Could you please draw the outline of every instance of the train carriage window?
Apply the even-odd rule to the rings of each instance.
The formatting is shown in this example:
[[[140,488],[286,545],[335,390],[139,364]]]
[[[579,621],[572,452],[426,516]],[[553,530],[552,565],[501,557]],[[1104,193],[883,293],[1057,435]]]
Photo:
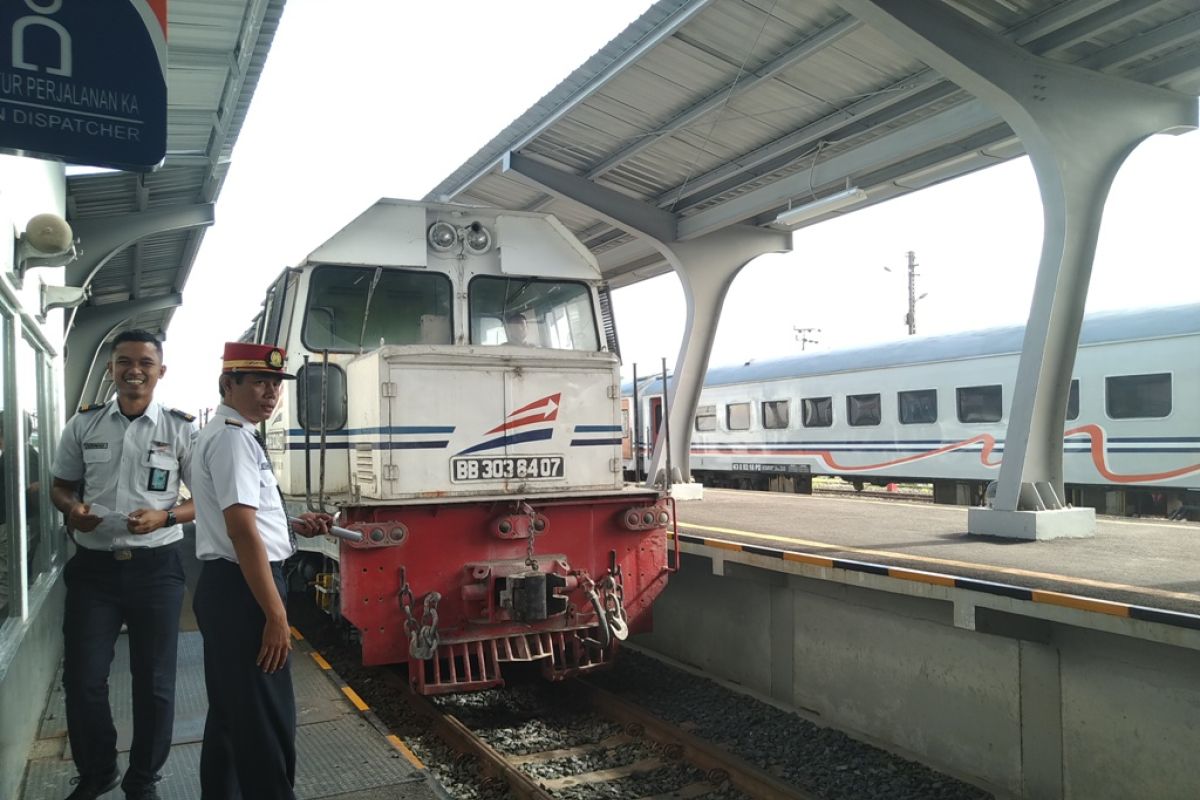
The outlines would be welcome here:
[[[593,306],[592,295],[586,284],[580,282],[508,277],[478,276],[471,281],[468,292],[471,342],[475,344],[494,345],[504,344],[595,352],[601,350]]]
[[[727,428],[732,431],[750,430],[751,412],[750,408],[751,404],[747,402],[741,403],[734,403],[726,405]]]
[[[802,423],[804,427],[829,427],[833,425],[832,397],[818,397],[816,398],[805,398],[801,400],[802,410]]]
[[[988,386],[960,387],[956,389],[957,418],[960,422],[967,423],[994,422],[1001,421],[1003,414],[1002,389],[1001,385],[990,385]]]
[[[789,403],[785,400],[777,401],[764,401],[761,408],[762,416],[762,424],[764,429],[786,429],[789,425]]]
[[[1106,377],[1105,399],[1107,416],[1114,419],[1141,418],[1159,418],[1168,416],[1172,409],[1172,377],[1170,373],[1157,373]]]
[[[1073,379],[1070,385],[1066,416],[1066,420],[1074,420],[1078,418],[1080,409],[1079,390],[1079,379]]]
[[[348,409],[346,376],[341,367],[331,364],[327,366],[321,363],[311,363],[302,367],[297,374],[298,421],[301,427],[312,432],[321,431],[322,407],[322,382],[325,386],[325,430],[330,431],[340,430],[346,426]]]
[[[877,394],[848,395],[846,399],[848,424],[852,426],[875,426],[881,423],[881,395]]]
[[[937,400],[937,393],[935,389],[902,391],[897,393],[899,420],[901,424],[925,424],[937,422],[938,413]]]
[[[450,317],[451,284],[448,277],[440,273],[366,267],[331,266],[314,269],[310,282],[302,341],[311,350],[328,349],[332,351],[357,352],[362,348],[371,349],[387,344],[452,344]]]
[[[713,405],[704,405],[697,408],[694,426],[697,432],[707,432],[717,430],[717,424],[716,407]]]

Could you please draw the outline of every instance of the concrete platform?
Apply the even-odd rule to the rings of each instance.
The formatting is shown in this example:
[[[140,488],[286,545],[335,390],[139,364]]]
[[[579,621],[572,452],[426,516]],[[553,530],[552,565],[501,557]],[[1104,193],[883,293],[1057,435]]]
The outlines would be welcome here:
[[[422,800],[449,796],[399,739],[390,735],[371,711],[355,706],[356,697],[296,632],[291,659],[297,711],[297,754],[296,797],[306,800],[333,798],[340,800]],[[188,588],[181,623],[177,671],[176,712],[171,753],[157,788],[163,800],[193,800],[199,797],[199,756],[207,707],[202,662],[202,640],[191,612],[191,594],[200,568],[197,560],[185,559]],[[60,667],[46,704],[38,737],[30,752],[20,800],[62,800],[73,790],[70,781],[76,774],[69,750]],[[118,764],[125,769],[133,728],[127,636],[120,636],[110,676],[110,700],[118,733]],[[124,796],[119,787],[102,797],[118,800]],[[191,538],[184,542],[188,553],[195,553]]]
[[[1200,523],[1136,520],[1099,517],[1095,538],[1027,541],[968,535],[966,508],[880,500],[707,489],[702,502],[678,504],[681,534],[958,576],[1200,615]]]

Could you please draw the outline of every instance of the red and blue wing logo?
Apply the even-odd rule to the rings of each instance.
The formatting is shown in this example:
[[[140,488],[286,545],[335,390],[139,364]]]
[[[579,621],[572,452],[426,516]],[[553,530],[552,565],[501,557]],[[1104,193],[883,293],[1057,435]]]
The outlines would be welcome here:
[[[528,442],[550,440],[553,435],[553,425],[549,424],[557,419],[561,396],[561,392],[540,398],[517,409],[506,416],[503,422],[488,431],[484,435],[503,434],[498,437],[486,440],[461,451],[456,455],[462,455]]]

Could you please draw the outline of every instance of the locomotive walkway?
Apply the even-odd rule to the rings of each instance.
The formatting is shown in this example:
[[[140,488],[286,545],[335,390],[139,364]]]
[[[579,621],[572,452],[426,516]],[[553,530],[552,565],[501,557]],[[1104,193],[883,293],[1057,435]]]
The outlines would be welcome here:
[[[703,502],[678,504],[681,537],[741,543],[745,545],[981,580],[1007,586],[1075,595],[1085,598],[1200,615],[1200,523],[1099,517],[1095,538],[1026,542],[967,534],[965,508],[865,499],[706,489]]]
[[[331,671],[327,663],[293,630],[292,670],[297,712],[297,769],[295,791],[300,800],[431,800],[448,796],[399,739],[388,735],[369,708]],[[184,603],[178,653],[176,712],[172,749],[157,790],[165,800],[193,800],[200,797],[199,762],[207,706],[204,685],[202,645],[191,611],[191,592],[200,568],[194,557],[187,561],[188,593]],[[73,790],[69,781],[76,774],[68,748],[61,670],[51,688],[37,740],[31,750],[20,800],[61,800]],[[110,695],[118,736],[118,764],[125,769],[132,732],[128,651],[124,635],[118,641],[110,678]],[[101,797],[117,799],[124,796],[119,787]],[[189,536],[186,551],[194,554],[194,542]]]

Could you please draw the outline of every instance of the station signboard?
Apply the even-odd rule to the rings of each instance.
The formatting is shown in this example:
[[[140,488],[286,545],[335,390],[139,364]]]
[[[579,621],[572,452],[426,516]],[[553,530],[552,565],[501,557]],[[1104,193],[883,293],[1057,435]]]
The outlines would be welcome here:
[[[69,163],[145,171],[158,165],[165,156],[167,127],[166,54],[167,0],[3,0],[0,4],[0,150],[63,160]]]

